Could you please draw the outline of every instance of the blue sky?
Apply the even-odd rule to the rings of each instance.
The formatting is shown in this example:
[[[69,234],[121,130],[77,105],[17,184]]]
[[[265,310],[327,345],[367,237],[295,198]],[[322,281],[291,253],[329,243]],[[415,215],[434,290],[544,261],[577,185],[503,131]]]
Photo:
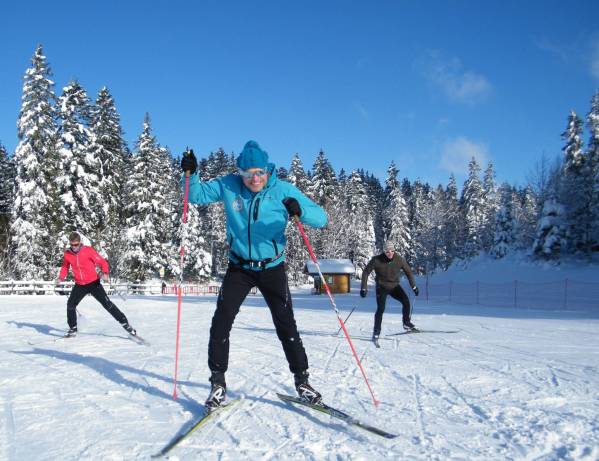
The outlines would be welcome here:
[[[499,180],[522,185],[543,153],[550,157],[559,156],[567,117],[572,108],[585,117],[599,82],[599,1],[361,1],[151,1],[12,2],[3,6],[0,39],[0,141],[12,152],[17,144],[16,127],[22,89],[22,78],[37,44],[41,43],[54,73],[57,95],[71,79],[77,78],[93,99],[101,87],[106,85],[114,96],[130,146],[140,133],[144,114],[149,111],[157,140],[178,154],[188,145],[204,156],[222,146],[227,152],[238,152],[248,138],[257,140],[276,164],[288,167],[293,154],[297,152],[309,168],[322,147],[336,170],[364,168],[384,179],[388,164],[394,159],[402,177],[446,184],[451,170],[462,183],[469,156],[476,155],[484,166],[492,160]]]

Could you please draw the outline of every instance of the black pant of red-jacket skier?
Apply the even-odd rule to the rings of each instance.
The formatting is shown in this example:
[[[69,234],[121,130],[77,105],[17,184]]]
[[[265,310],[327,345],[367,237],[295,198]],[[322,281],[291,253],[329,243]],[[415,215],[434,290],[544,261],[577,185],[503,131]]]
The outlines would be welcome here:
[[[263,296],[270,310],[277,335],[282,344],[285,355],[292,373],[300,373],[308,369],[308,360],[295,322],[290,294],[284,264],[279,265],[262,271],[253,271],[230,265],[223,281],[217,302],[217,307],[212,320],[208,352],[208,364],[212,373],[224,374],[227,370],[229,358],[229,336],[235,318],[243,302],[252,288],[257,287]]]
[[[84,285],[74,285],[67,302],[67,321],[70,329],[77,327],[77,320],[76,307],[87,294],[91,294],[120,324],[128,324],[127,318],[109,298],[100,282],[99,279],[91,283]]]
[[[402,315],[404,324],[410,321],[410,302],[407,295],[400,285],[397,285],[391,289],[384,288],[383,286],[377,284],[376,289],[377,310],[375,314],[375,321],[373,334],[379,336],[381,331],[382,319],[386,304],[386,299],[388,295],[399,301],[402,305]]]

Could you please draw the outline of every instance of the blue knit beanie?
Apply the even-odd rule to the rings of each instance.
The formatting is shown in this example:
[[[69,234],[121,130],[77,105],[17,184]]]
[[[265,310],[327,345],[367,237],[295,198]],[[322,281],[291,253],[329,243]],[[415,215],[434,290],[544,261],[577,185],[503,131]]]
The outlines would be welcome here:
[[[252,168],[266,168],[268,161],[268,155],[266,151],[262,150],[256,141],[250,140],[245,145],[237,160],[237,165],[239,169],[246,170]]]

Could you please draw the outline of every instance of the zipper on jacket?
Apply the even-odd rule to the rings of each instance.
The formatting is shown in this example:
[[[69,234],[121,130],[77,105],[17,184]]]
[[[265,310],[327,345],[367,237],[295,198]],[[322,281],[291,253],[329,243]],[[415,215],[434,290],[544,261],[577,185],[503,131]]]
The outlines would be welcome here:
[[[260,199],[258,198],[256,201],[255,207],[254,209],[253,218],[254,222],[257,220],[259,208]]]
[[[248,211],[248,260],[252,261],[251,260],[251,226],[252,210],[253,202],[254,204],[255,194],[252,198]]]
[[[77,267],[78,267],[80,274],[80,278],[82,281],[83,283],[83,272],[82,274],[81,266],[79,262],[79,254],[82,248],[80,248],[78,252],[76,254]]]

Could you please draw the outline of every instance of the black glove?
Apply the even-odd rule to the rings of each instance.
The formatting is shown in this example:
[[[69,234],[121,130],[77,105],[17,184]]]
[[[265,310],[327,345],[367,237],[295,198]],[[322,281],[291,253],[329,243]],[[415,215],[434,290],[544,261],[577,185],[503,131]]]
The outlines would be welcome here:
[[[361,289],[360,292],[360,296],[363,298],[365,298],[367,294],[367,289]]]
[[[290,217],[296,216],[301,217],[301,210],[300,206],[298,202],[295,198],[291,197],[287,197],[282,201],[287,210]]]
[[[417,286],[413,286],[415,287],[412,287],[413,293],[414,291],[415,296],[418,296],[419,294],[419,290]]]
[[[197,170],[197,160],[194,154],[193,149],[187,149],[183,154],[181,162],[181,168],[184,172],[189,171],[193,175]]]

